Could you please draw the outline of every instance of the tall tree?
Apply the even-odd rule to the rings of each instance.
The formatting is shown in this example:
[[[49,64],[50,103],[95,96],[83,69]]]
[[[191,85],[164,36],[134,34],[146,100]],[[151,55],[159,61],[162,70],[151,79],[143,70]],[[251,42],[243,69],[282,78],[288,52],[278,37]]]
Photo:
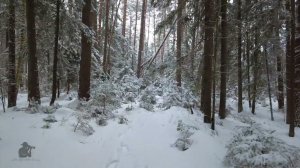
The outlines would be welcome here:
[[[108,72],[108,44],[110,31],[109,28],[110,27],[109,24],[109,18],[110,4],[110,0],[106,0],[105,17],[105,34],[104,47],[103,64],[103,71],[106,75]]]
[[[11,107],[16,106],[17,95],[16,74],[16,68],[15,63],[16,65],[15,58],[15,0],[10,0],[8,8],[9,8],[8,28],[8,37],[9,57],[8,76],[9,83],[8,81],[8,107]]]
[[[238,27],[238,112],[242,112],[243,111],[242,90],[242,71],[242,26],[241,9],[241,0],[237,0],[238,11],[237,15]]]
[[[277,91],[278,103],[278,107],[279,109],[283,109],[284,105],[284,95],[283,91],[284,89],[283,80],[282,61],[282,55],[280,41],[280,31],[281,25],[279,19],[279,14],[278,9],[279,11],[281,1],[279,0],[277,2],[277,6],[278,10],[275,10],[275,22],[276,26],[274,27],[275,31],[274,33],[275,39],[274,46],[274,50],[276,54],[277,68]]]
[[[182,47],[182,41],[184,25],[184,19],[182,14],[185,7],[186,0],[179,0],[178,3],[178,13],[177,30],[177,38],[176,58],[176,78],[177,86],[181,87],[182,73],[181,75],[182,67],[182,61],[181,57]]]
[[[138,54],[138,58],[137,73],[137,77],[140,78],[142,74],[142,59],[144,55],[144,49],[145,33],[145,24],[146,18],[147,4],[147,0],[143,0],[142,9],[141,21],[140,34],[139,47]]]
[[[213,51],[213,47],[214,41],[213,43],[214,24],[214,20],[213,22],[214,16],[213,17],[214,11],[214,1],[210,0],[205,0],[205,11],[204,9],[205,16],[204,31],[205,35],[204,40],[204,62],[202,78],[202,82],[201,95],[202,95],[201,100],[201,109],[203,110],[204,114],[204,123],[211,123],[211,104],[212,84],[212,65]],[[201,67],[199,64],[199,68],[198,72],[199,71]]]
[[[289,97],[287,105],[287,112],[290,116],[289,117],[290,121],[289,134],[290,137],[294,137],[295,135],[295,92],[294,94],[295,88],[295,52],[296,54],[295,46],[296,48],[295,41],[295,31],[296,33],[295,26],[295,0],[291,0],[291,29],[290,56],[287,64],[288,78],[288,86],[287,86],[290,92],[289,96],[288,94]]]
[[[79,75],[79,88],[78,93],[79,99],[83,99],[87,101],[89,100],[90,96],[90,86],[91,66],[91,52],[92,44],[91,40],[89,40],[88,34],[83,30],[81,33],[81,57]],[[85,0],[84,3],[85,1],[82,11],[82,20],[83,24],[87,27],[85,29],[87,30],[91,29],[92,24],[91,23],[90,14],[91,16],[91,0]]]
[[[35,1],[33,0],[26,0],[26,13],[27,27],[28,53],[29,51],[28,60],[28,101],[37,103],[36,102],[40,104],[40,98],[39,81],[38,68],[36,50],[36,41],[35,20]]]
[[[53,66],[53,71],[52,88],[52,97],[50,103],[50,105],[53,105],[56,98],[57,82],[58,84],[57,77],[57,72],[58,54],[58,45],[59,33],[59,29],[60,7],[60,0],[57,0],[56,5],[56,10],[55,27],[55,31],[54,48]]]
[[[122,34],[125,38],[126,26],[127,12],[127,0],[124,0],[123,15],[123,19],[122,30]]]
[[[227,72],[227,0],[222,0],[221,3],[221,62],[220,71],[221,75],[220,92],[220,96],[219,115],[222,120],[223,119],[226,117],[226,88],[227,78],[226,80]]]
[[[286,99],[287,104],[286,113],[286,123],[289,124],[290,124],[290,116],[289,112],[290,112],[289,108],[293,105],[289,104],[293,102],[290,100],[292,97],[292,93],[290,90],[290,85],[289,87],[290,81],[289,76],[289,67],[291,52],[291,20],[288,16],[285,23],[286,27],[286,32],[287,36],[286,37],[286,86],[287,84],[286,91],[287,94]],[[290,7],[291,0],[286,0],[286,9],[290,14],[291,10],[291,5]]]

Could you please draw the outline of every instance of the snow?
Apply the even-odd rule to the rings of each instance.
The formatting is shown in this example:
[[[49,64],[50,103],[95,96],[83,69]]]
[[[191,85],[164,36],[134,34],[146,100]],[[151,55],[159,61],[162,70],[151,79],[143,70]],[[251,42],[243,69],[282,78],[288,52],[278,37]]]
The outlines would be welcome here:
[[[83,135],[78,131],[74,132],[74,126],[77,122],[77,114],[82,113],[75,108],[77,103],[76,99],[68,100],[67,95],[63,95],[57,102],[60,106],[53,115],[58,122],[50,123],[51,127],[47,129],[42,128],[45,123],[44,118],[48,117],[48,114],[40,113],[31,114],[26,110],[27,104],[26,99],[28,95],[20,94],[18,100],[18,104],[17,108],[9,108],[6,113],[0,112],[0,168],[51,168],[55,167],[64,168],[158,168],[196,168],[200,167],[213,168],[220,168],[224,167],[224,159],[227,150],[226,146],[235,134],[237,126],[246,126],[250,123],[243,123],[240,116],[244,119],[250,118],[266,130],[275,130],[274,136],[281,139],[288,144],[300,147],[300,130],[296,129],[296,138],[289,138],[287,134],[289,126],[284,123],[284,113],[274,110],[274,123],[270,119],[269,107],[263,107],[258,105],[257,113],[253,116],[247,108],[245,103],[245,111],[241,115],[231,111],[233,115],[229,115],[225,120],[216,120],[216,131],[211,131],[209,125],[203,123],[203,117],[200,112],[194,109],[195,114],[190,114],[190,111],[180,107],[171,107],[169,110],[157,109],[153,112],[148,111],[139,107],[138,103],[133,104],[133,110],[129,111],[125,110],[128,105],[122,105],[122,107],[114,111],[114,115],[123,116],[128,120],[127,124],[119,124],[118,118],[111,119],[106,126],[98,126],[95,119],[91,119],[89,123],[95,131],[92,135],[88,136]],[[192,134],[189,138],[192,142],[190,148],[184,151],[178,150],[174,145],[177,139],[180,138],[180,131],[177,130],[179,121],[187,125],[189,130]],[[36,148],[32,150],[32,157],[28,158],[18,158],[18,151],[24,141]],[[49,102],[49,97],[42,98],[42,106],[47,106]],[[236,106],[234,100],[229,100],[228,105],[234,108]]]

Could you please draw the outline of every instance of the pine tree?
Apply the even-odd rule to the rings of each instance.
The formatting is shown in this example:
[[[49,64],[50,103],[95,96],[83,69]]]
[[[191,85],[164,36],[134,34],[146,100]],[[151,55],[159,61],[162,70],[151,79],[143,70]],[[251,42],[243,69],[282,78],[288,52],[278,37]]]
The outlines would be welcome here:
[[[220,92],[220,98],[219,115],[221,119],[224,119],[226,116],[226,95],[227,71],[227,0],[222,0],[221,3],[221,60],[220,71],[221,75]]]
[[[91,12],[91,0],[85,0],[84,3],[85,1],[82,11],[82,21],[87,27],[82,31],[81,36],[81,59],[80,63],[79,80],[79,88],[78,93],[79,99],[82,99],[88,101],[90,97],[90,86],[91,66],[91,53],[92,43],[89,39],[88,35],[86,31],[90,31],[91,27],[91,18],[90,20]]]
[[[26,0],[26,13],[27,27],[28,53],[29,51],[28,60],[28,99],[30,102],[39,103],[40,105],[40,97],[39,82],[38,67],[37,63],[36,46],[36,41],[35,20],[35,1],[33,0]]]
[[[205,32],[204,43],[204,64],[203,68],[201,95],[202,95],[201,100],[201,107],[204,113],[204,123],[211,123],[211,104],[212,84],[212,68],[213,48],[214,44],[213,40],[214,24],[213,18],[214,10],[214,1],[210,0],[205,0],[205,12],[204,10],[205,15],[204,32]],[[199,66],[199,70],[201,68],[200,64]]]
[[[58,55],[58,47],[59,31],[59,27],[60,9],[60,0],[57,0],[56,5],[56,11],[55,26],[55,30],[54,49],[53,66],[53,72],[52,93],[52,97],[50,103],[50,105],[53,105],[56,98],[57,82],[58,84],[57,77],[57,73]]]
[[[15,61],[15,0],[10,0],[9,3],[9,10],[8,29],[8,37],[9,57],[8,76],[9,83],[8,84],[8,107],[11,107],[16,106],[17,94],[16,70]]]
[[[139,47],[138,54],[138,58],[137,73],[137,77],[140,78],[142,74],[142,59],[144,55],[144,49],[145,33],[145,22],[146,18],[147,4],[147,0],[143,0],[142,9],[141,23],[140,34]]]

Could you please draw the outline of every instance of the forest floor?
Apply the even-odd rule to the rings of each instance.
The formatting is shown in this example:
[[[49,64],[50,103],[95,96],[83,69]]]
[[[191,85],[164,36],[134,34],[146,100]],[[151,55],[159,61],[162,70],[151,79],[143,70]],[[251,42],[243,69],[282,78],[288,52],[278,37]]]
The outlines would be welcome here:
[[[236,101],[232,99],[228,99],[228,107],[231,107],[231,112],[225,120],[216,119],[216,131],[210,131],[210,125],[203,123],[203,115],[198,111],[194,109],[194,115],[190,111],[180,107],[173,107],[167,110],[157,109],[153,113],[138,107],[138,103],[133,104],[133,110],[129,111],[124,109],[129,106],[124,104],[121,108],[114,111],[115,116],[123,116],[127,119],[125,124],[120,124],[118,117],[110,119],[105,127],[97,125],[95,120],[91,119],[89,123],[93,128],[95,132],[89,136],[85,136],[79,131],[74,132],[74,129],[78,122],[76,115],[81,112],[75,109],[76,99],[70,100],[67,95],[63,95],[56,101],[60,106],[54,113],[57,122],[51,124],[49,129],[42,128],[46,123],[42,120],[49,115],[41,112],[30,114],[27,108],[26,94],[20,94],[18,98],[18,106],[15,108],[10,108],[4,113],[0,109],[0,168],[116,168],[196,168],[200,167],[207,168],[219,168],[224,167],[223,161],[227,150],[226,146],[235,133],[238,126],[250,125],[245,119],[251,120],[261,125],[262,128],[269,130],[274,130],[273,135],[282,140],[288,144],[300,147],[300,130],[296,127],[296,138],[288,138],[288,125],[285,124],[284,113],[279,111],[274,108],[274,115],[275,121],[270,120],[269,106],[258,104],[256,115],[252,115],[245,102],[243,114],[236,114]],[[190,134],[187,138],[189,139],[188,149],[184,151],[179,150],[175,144],[176,140],[182,136],[183,131],[178,131],[180,124],[183,124]],[[32,156],[25,158],[19,158],[18,152],[23,142],[35,147],[32,151]],[[48,106],[50,98],[46,97],[42,99],[42,106]]]

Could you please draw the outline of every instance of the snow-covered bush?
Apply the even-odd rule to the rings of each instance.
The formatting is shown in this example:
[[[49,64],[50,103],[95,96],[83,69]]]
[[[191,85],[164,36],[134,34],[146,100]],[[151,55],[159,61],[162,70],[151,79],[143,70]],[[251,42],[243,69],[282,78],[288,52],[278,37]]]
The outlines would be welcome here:
[[[154,105],[157,103],[155,95],[155,92],[153,92],[152,87],[147,87],[142,93],[140,100],[140,107],[145,109],[149,111],[153,111],[154,109]]]
[[[77,122],[74,126],[74,131],[75,133],[78,129],[83,135],[88,136],[92,135],[95,132],[92,126],[88,123],[90,121],[85,119],[80,115],[78,115],[77,118]]]
[[[178,123],[177,127],[177,131],[179,131],[179,137],[174,144],[174,145],[177,149],[181,151],[185,151],[185,150],[189,149],[192,144],[192,140],[190,138],[193,134],[192,129],[196,129],[194,127],[187,125],[182,122],[182,120],[179,120]]]
[[[285,143],[281,140],[272,136],[272,132],[261,128],[259,125],[254,124],[250,126],[239,127],[238,133],[233,137],[231,141],[227,146],[228,150],[225,157],[224,161],[225,165],[240,168],[245,168],[243,167],[252,168],[296,168],[300,158],[300,150],[296,147],[289,145]]]
[[[161,105],[162,108],[167,109],[171,108],[173,106],[180,106],[185,108],[189,108],[195,106],[197,101],[195,96],[187,89],[183,87],[178,87],[173,83],[171,84],[162,84],[167,86],[169,86],[164,88],[163,101]]]
[[[120,107],[121,105],[121,98],[120,96],[121,94],[117,85],[118,84],[116,84],[110,80],[104,80],[106,81],[99,82],[98,86],[95,90],[92,95],[93,99],[91,103],[91,105],[99,107],[103,108],[102,109],[102,111],[112,111]]]

